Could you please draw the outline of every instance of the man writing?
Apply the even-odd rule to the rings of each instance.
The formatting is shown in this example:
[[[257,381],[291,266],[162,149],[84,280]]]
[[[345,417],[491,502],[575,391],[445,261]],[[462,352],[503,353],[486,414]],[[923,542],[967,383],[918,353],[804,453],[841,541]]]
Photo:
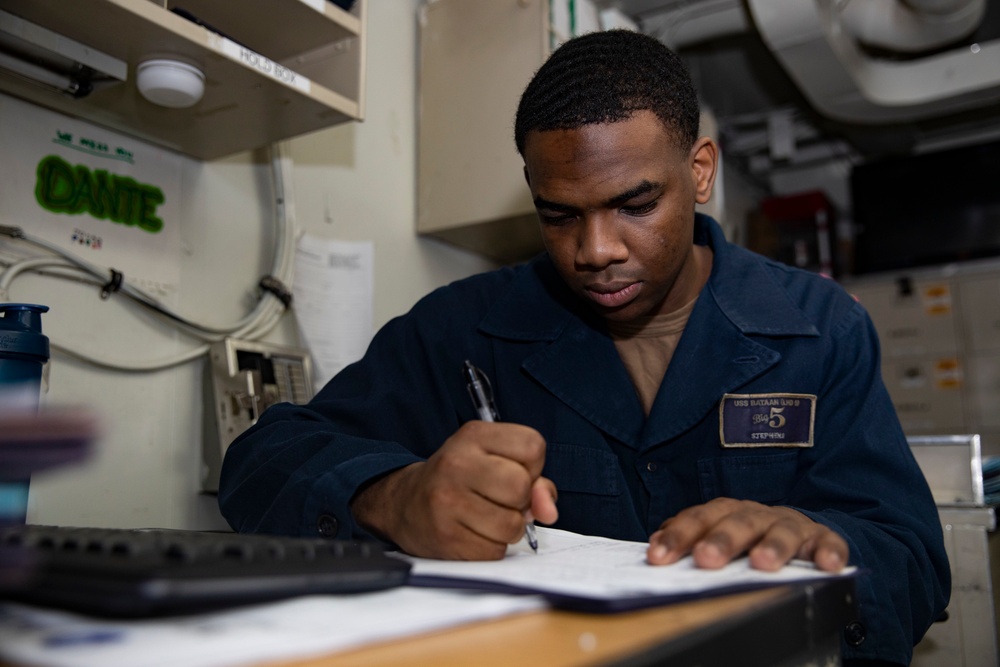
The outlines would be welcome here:
[[[219,503],[234,529],[245,531],[378,537],[416,555],[457,559],[499,559],[531,519],[580,533],[649,541],[648,560],[655,567],[691,553],[699,566],[714,568],[747,553],[754,568],[777,569],[793,557],[809,559],[830,572],[852,563],[872,572],[858,583],[861,618],[844,651],[855,664],[906,664],[913,644],[946,605],[949,577],[938,519],[929,491],[911,455],[881,380],[876,335],[864,310],[832,281],[769,261],[727,243],[718,224],[694,210],[710,198],[718,160],[716,144],[698,136],[698,102],[680,59],[653,38],[622,30],[577,37],[559,48],[537,73],[521,97],[514,135],[539,218],[546,253],[525,265],[473,277],[437,290],[378,332],[363,360],[342,371],[308,406],[276,405],[226,453]],[[466,358],[487,372],[504,423],[478,422],[461,374]]]

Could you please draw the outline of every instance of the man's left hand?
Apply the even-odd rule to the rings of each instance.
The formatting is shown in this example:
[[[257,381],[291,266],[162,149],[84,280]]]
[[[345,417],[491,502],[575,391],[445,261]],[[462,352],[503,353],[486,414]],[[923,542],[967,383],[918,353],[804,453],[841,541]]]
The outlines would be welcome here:
[[[800,512],[786,507],[772,507],[751,501],[717,498],[705,504],[691,507],[666,520],[651,537],[647,553],[648,563],[655,565],[670,564],[691,553],[697,567],[712,569],[720,568],[743,554],[748,554],[752,568],[768,571],[778,570],[793,558],[813,561],[819,569],[831,572],[840,571],[848,561],[849,549],[844,539],[830,528],[815,522]]]

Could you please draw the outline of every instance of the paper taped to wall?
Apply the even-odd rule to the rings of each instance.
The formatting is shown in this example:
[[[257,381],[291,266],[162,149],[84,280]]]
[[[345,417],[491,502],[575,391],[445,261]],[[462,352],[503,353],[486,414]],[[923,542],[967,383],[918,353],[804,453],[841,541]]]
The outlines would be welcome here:
[[[344,367],[362,357],[373,335],[373,266],[374,246],[371,241],[353,242],[325,239],[305,234],[298,240],[295,257],[295,272],[293,284],[294,308],[301,338],[312,355],[316,391]]]

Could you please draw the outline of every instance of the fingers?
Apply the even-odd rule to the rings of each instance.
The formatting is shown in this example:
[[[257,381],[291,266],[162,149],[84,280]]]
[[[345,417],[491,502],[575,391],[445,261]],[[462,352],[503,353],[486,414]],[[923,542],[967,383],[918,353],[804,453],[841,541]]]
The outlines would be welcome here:
[[[526,516],[534,512],[542,522],[552,522],[557,518],[554,483],[540,477],[545,457],[545,442],[534,429],[515,424],[482,422],[470,422],[459,429],[425,462],[402,469],[398,475],[389,475],[392,486],[381,490],[386,506],[381,515],[393,517],[382,532],[408,553],[435,558],[482,560],[502,558],[507,545],[519,541],[524,536]]]
[[[557,496],[557,491],[554,483],[547,478],[539,477],[532,486],[531,495],[531,508],[530,512],[533,519],[544,524],[551,524],[558,520],[558,511],[556,506]]]
[[[430,460],[438,475],[459,482],[470,490],[501,506],[525,511],[530,507],[532,485],[539,475],[544,464],[545,442],[534,429],[515,424],[476,422],[468,423],[458,430]]]
[[[647,553],[648,560],[654,564],[670,564],[691,553],[696,544],[724,517],[728,515],[739,501],[726,498],[719,498],[708,503],[691,507],[666,520],[650,538],[650,547]],[[703,557],[710,556],[707,552]]]
[[[516,462],[525,467],[533,480],[539,476],[544,465],[546,444],[545,440],[537,430],[523,425],[511,423],[484,422],[479,420],[467,422],[445,444],[454,441],[464,447],[473,446],[480,448],[483,452]]]
[[[460,533],[463,529],[469,533],[466,547],[467,553],[459,554],[459,558],[470,560],[490,559],[503,557],[507,545],[517,542],[524,537],[526,519],[525,512],[499,506],[480,496],[472,496],[466,511],[456,518],[459,526],[459,537],[466,537]]]
[[[490,560],[502,558],[508,543],[516,542],[524,533],[524,518],[522,510],[500,506],[468,488],[462,479],[449,478],[429,461],[412,465],[386,477],[386,482],[395,486],[385,491],[384,516],[388,517],[387,529],[382,533],[408,553],[422,557],[467,560]]]
[[[646,559],[652,564],[670,564],[689,554],[700,568],[720,568],[746,552],[754,568],[770,571],[777,570],[794,557],[812,560],[821,570],[837,572],[847,563],[848,545],[837,533],[790,508],[766,506],[755,502],[720,498],[708,503],[690,508],[669,519],[651,537]]]
[[[814,562],[819,569],[829,572],[838,572],[846,566],[849,556],[849,548],[845,540],[835,532],[829,529],[816,540],[814,545],[806,545],[806,549],[801,550],[797,557]]]

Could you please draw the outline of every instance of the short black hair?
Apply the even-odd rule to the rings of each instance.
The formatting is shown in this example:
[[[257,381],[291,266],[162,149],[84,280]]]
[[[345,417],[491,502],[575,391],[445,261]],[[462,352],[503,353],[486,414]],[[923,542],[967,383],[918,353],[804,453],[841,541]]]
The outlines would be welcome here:
[[[699,107],[697,95],[687,69],[679,57],[664,44],[651,36],[628,30],[618,29],[591,33],[569,40],[559,47],[537,71],[522,94],[515,118],[515,144],[522,157],[528,132],[578,128],[584,125],[615,122],[628,119],[637,111],[648,110],[656,114],[664,124],[675,132],[677,140],[686,151],[698,139]]]

